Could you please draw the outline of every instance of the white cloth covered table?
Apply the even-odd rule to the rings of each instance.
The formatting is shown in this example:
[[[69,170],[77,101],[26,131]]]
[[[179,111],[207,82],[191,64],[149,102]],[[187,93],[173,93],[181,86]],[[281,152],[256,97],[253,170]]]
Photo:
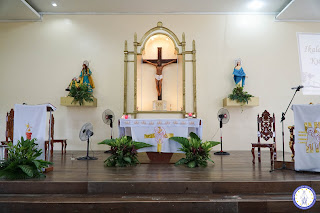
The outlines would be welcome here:
[[[320,138],[320,105],[293,105],[292,108],[294,112],[294,118],[295,128],[294,132],[295,138],[295,171],[307,171],[320,172],[320,152],[319,148]]]
[[[143,142],[153,145],[153,147],[149,147],[137,150],[140,152],[152,152],[175,153],[180,153],[182,152],[177,150],[182,147],[180,144],[172,140],[169,140],[170,137],[188,137],[189,133],[192,132],[196,133],[201,139],[202,135],[202,128],[201,119],[119,119],[119,136],[132,136],[134,141]]]

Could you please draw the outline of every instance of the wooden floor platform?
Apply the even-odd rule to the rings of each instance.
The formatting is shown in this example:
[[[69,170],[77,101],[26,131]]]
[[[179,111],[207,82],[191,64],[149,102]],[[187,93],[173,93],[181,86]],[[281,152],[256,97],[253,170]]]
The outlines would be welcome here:
[[[210,163],[208,167],[192,169],[172,164],[141,164],[135,167],[123,168],[107,168],[103,166],[103,162],[109,155],[102,152],[90,153],[99,159],[95,161],[83,161],[71,160],[71,158],[85,155],[85,152],[74,152],[68,151],[66,155],[61,155],[60,151],[54,153],[54,171],[47,174],[47,178],[42,180],[10,181],[0,180],[0,212],[45,212],[71,212],[199,212],[296,212],[300,210],[292,203],[292,193],[298,186],[305,185],[311,186],[318,194],[320,190],[320,173],[304,173],[287,170],[270,172],[271,169],[268,152],[262,152],[262,163],[251,164],[252,157],[250,152],[242,151],[230,152],[230,156],[219,156],[211,155],[216,164]],[[308,212],[320,212],[320,200],[311,208]],[[141,155],[141,162],[147,162],[146,156]],[[182,156],[174,156],[175,160]]]

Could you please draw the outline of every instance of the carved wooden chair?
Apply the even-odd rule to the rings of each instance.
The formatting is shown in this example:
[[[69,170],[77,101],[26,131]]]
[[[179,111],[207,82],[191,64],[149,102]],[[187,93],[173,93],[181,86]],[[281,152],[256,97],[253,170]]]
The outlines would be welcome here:
[[[292,154],[291,155],[292,161],[294,161],[295,152],[294,147],[295,142],[294,139],[295,138],[294,133],[294,126],[288,126],[288,128],[290,132],[289,146],[291,150]]]
[[[1,141],[2,146],[3,145],[7,145],[9,142],[13,142],[13,136],[14,120],[14,109],[11,109],[8,113],[7,111],[6,120],[6,132],[5,130],[6,139],[5,141]],[[7,157],[8,151],[9,150],[5,149],[5,157]]]
[[[270,114],[267,110],[265,110],[260,117],[258,113],[257,119],[258,131],[258,142],[256,143],[252,143],[252,151],[253,161],[251,162],[255,163],[255,148],[258,148],[258,158],[259,164],[261,161],[261,151],[260,153],[261,148],[268,148],[270,149],[270,153],[271,165],[273,165],[273,163],[276,159],[277,158],[276,151],[276,143],[275,122],[275,115],[273,114],[272,118]],[[260,139],[263,138],[265,141],[269,143],[261,143]],[[272,143],[267,141],[272,140]]]
[[[53,147],[54,143],[61,143],[62,149],[62,154],[66,153],[67,141],[67,139],[54,139],[54,117],[52,113],[51,116],[51,134],[50,136],[51,138],[51,145],[50,143],[51,147],[50,152],[51,156],[53,156]],[[49,140],[45,141],[45,159],[47,159],[48,148],[49,146],[49,141],[47,141]],[[50,121],[49,119],[49,123],[50,124]],[[49,128],[50,126],[50,125],[49,125]],[[50,134],[50,131],[49,133]]]

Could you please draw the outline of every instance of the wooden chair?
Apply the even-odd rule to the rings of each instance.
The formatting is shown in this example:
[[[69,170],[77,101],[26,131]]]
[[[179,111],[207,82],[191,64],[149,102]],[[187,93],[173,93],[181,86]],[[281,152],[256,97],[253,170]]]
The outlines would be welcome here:
[[[294,133],[294,126],[288,126],[288,128],[290,132],[289,146],[291,150],[292,154],[291,155],[292,161],[294,161],[295,152],[294,147],[295,143],[294,138],[295,138]]]
[[[6,139],[5,141],[1,141],[2,146],[3,145],[7,145],[9,142],[13,142],[13,136],[14,120],[14,109],[11,109],[8,113],[7,111],[6,120],[6,132],[5,130]],[[7,157],[8,151],[9,150],[5,149],[5,157]]]
[[[268,148],[270,149],[270,153],[271,165],[273,165],[273,163],[276,159],[277,158],[276,151],[276,144],[275,123],[275,117],[274,113],[272,117],[271,117],[269,112],[266,110],[262,113],[261,117],[257,116],[258,134],[258,142],[256,143],[252,143],[252,151],[253,161],[251,162],[255,163],[255,153],[254,155],[255,148],[258,148],[258,158],[259,164],[261,161],[261,154],[260,149],[263,148]],[[272,138],[273,142],[271,143],[261,143],[260,140],[262,138],[266,141],[267,141]]]
[[[53,155],[53,147],[54,143],[61,143],[62,149],[62,154],[66,153],[67,141],[67,139],[54,139],[54,117],[52,113],[51,116],[51,134],[50,138],[51,136],[51,146],[50,153],[52,157]],[[48,151],[49,141],[47,141],[49,140],[45,141],[45,159],[47,159],[47,155]],[[49,123],[50,124],[50,121],[49,119]],[[50,126],[50,125],[49,125],[49,128]],[[48,133],[50,134],[50,132]]]

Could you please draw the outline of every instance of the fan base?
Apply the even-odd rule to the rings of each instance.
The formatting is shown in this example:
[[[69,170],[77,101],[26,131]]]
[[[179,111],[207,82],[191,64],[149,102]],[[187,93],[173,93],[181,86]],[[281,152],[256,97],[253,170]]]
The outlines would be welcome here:
[[[77,160],[96,160],[99,158],[94,157],[87,156],[83,157],[78,157]]]
[[[220,152],[215,152],[214,155],[230,155],[230,153],[222,151],[218,151]]]

